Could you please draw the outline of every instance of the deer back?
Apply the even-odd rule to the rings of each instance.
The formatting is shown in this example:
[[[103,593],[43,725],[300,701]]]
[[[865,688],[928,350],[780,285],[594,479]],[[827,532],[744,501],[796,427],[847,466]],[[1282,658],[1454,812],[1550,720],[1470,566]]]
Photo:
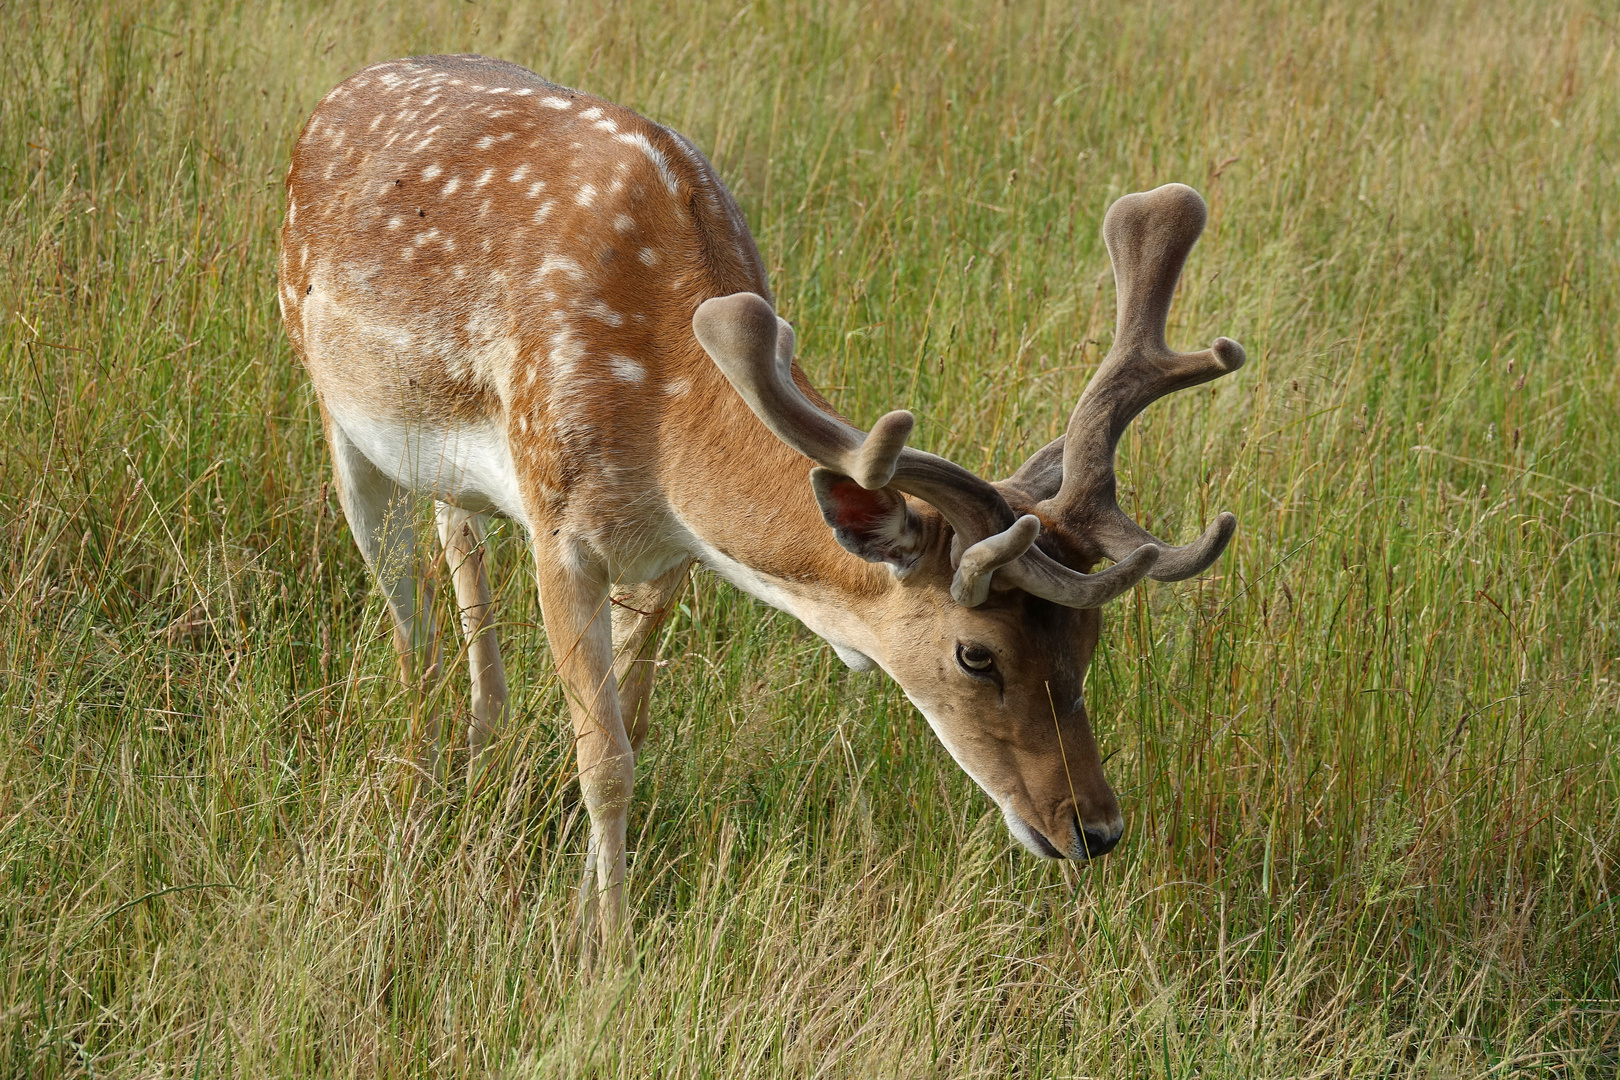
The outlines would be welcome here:
[[[412,57],[367,68],[333,90],[317,108],[297,142],[287,180],[287,211],[282,238],[280,299],[287,327],[328,412],[344,427],[394,423],[504,435],[516,470],[547,492],[576,492],[600,480],[630,499],[654,484],[668,427],[688,424],[695,402],[734,397],[691,335],[691,314],[704,299],[738,290],[769,294],[758,252],[732,196],[687,139],[622,107],[548,82],[518,66],[480,57]],[[733,400],[720,403],[756,441],[769,437],[743,406]]]

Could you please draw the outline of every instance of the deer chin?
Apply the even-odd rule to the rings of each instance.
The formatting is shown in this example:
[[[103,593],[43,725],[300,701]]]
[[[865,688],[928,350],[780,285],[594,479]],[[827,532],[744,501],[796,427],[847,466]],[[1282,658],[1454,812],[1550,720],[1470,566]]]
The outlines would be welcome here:
[[[1001,812],[1008,829],[1019,844],[1032,854],[1045,859],[1061,859],[1066,856],[1038,830],[1029,825],[1014,808],[1010,793],[998,792],[958,750],[953,739],[931,713],[933,713],[907,691],[906,697],[920,712],[952,759],[996,805]]]
[[[1066,855],[1040,832],[1028,825],[1014,809],[1009,801],[998,800],[1007,826],[1012,835],[1030,853],[1046,860],[1062,860]]]
[[[1052,836],[1030,822],[1016,807],[1017,799],[1013,790],[999,790],[959,752],[956,742],[931,714],[930,710],[908,692],[907,697],[923,716],[952,759],[997,806],[1012,837],[1032,855],[1047,860],[1089,861],[1111,851],[1123,833],[1123,818],[1116,812],[1105,823],[1085,822],[1071,808],[1066,812],[1074,817],[1070,836]]]

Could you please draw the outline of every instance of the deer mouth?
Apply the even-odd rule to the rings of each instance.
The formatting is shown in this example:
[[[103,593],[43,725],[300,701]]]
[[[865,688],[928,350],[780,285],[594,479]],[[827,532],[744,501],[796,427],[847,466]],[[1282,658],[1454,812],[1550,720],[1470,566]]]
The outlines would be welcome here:
[[[1117,819],[1102,826],[1087,826],[1076,817],[1072,819],[1073,840],[1062,848],[1040,829],[1032,826],[1009,805],[1004,803],[1002,809],[1009,830],[1022,846],[1032,854],[1045,859],[1087,862],[1104,856],[1116,847],[1123,833],[1123,821]]]
[[[1040,830],[1032,826],[1011,806],[1009,801],[1002,801],[1001,806],[1007,827],[1014,837],[1030,853],[1042,858],[1053,860],[1060,860],[1066,858],[1064,852],[1058,847]]]
[[[1064,858],[1063,854],[1038,830],[1031,829],[1031,837],[1040,850],[1037,853],[1049,859],[1055,860]]]

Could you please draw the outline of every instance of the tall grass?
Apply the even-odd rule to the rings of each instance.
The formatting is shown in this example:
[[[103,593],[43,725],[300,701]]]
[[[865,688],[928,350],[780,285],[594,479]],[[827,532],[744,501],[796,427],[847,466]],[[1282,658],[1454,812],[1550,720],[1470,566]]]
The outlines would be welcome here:
[[[1559,1076],[1620,1075],[1620,815],[1617,509],[1620,505],[1620,23],[1603,3],[1377,2],[659,5],[90,4],[59,0],[0,11],[0,529],[0,1072],[15,1076]],[[496,541],[514,715],[491,785],[403,800],[410,702],[397,691],[382,610],[331,496],[314,403],[278,325],[273,284],[281,173],[304,115],[346,73],[394,54],[487,51],[642,110],[706,147],[745,207],[811,376],[852,417],[913,406],[922,445],[999,476],[1057,431],[1112,334],[1112,290],[1099,222],[1115,196],[1177,179],[1200,188],[1212,210],[1171,319],[1176,344],[1236,336],[1252,359],[1239,375],[1154,406],[1122,446],[1122,484],[1139,519],[1177,538],[1229,507],[1242,528],[1213,577],[1138,590],[1109,609],[1087,696],[1128,820],[1119,852],[1082,869],[1027,858],[891,683],[848,674],[804,629],[700,573],[671,627],[631,827],[639,967],[582,981],[569,946],[583,843],[563,716],[519,536]],[[452,679],[440,707],[454,715],[466,690]]]

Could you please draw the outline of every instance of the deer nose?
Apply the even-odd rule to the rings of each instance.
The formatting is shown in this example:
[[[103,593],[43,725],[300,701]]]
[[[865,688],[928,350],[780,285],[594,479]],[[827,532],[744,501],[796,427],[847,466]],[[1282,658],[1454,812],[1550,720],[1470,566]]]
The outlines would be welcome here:
[[[1103,825],[1085,825],[1076,817],[1076,849],[1070,857],[1080,862],[1109,853],[1116,846],[1123,832],[1123,821],[1118,819]]]

